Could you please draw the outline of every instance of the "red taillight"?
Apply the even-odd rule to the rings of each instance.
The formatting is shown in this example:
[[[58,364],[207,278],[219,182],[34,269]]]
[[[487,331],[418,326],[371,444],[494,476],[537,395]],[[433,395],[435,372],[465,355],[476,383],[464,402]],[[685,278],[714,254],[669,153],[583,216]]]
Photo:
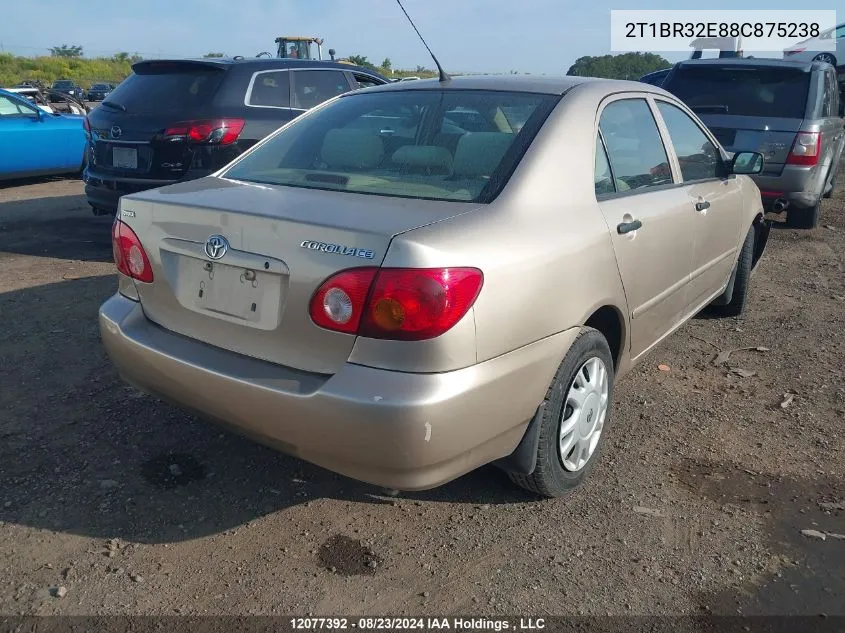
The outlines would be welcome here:
[[[793,165],[813,166],[818,163],[821,152],[821,134],[818,132],[804,132],[797,134],[786,163]]]
[[[183,138],[193,143],[206,143],[218,145],[227,145],[236,141],[243,129],[245,121],[241,119],[216,119],[212,120],[200,120],[181,122],[165,129],[164,138],[176,139]]]
[[[807,49],[803,48],[797,48],[799,49],[794,49],[788,50],[784,53],[788,56],[803,52]]]
[[[483,283],[483,272],[474,268],[447,268],[425,269],[393,268],[358,268],[340,272],[323,283],[313,297],[310,306],[311,319],[318,325],[325,328],[372,338],[411,341],[425,340],[439,336],[453,327],[474,304]]]
[[[378,269],[370,267],[346,270],[335,275],[322,284],[311,300],[310,313],[312,320],[318,325],[324,328],[348,333],[356,333],[358,329],[364,310],[368,293]]]
[[[132,278],[142,282],[149,283],[153,282],[153,273],[149,260],[139,239],[132,229],[126,224],[117,220],[113,224],[112,233],[113,256],[118,271]]]

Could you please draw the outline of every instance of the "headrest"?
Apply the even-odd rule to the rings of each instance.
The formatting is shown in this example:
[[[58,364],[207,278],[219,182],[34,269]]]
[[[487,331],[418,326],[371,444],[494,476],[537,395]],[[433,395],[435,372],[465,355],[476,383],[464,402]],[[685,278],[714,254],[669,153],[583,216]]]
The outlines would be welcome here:
[[[382,140],[379,136],[370,131],[338,128],[330,130],[326,135],[321,150],[322,160],[331,168],[367,169],[379,165],[384,155],[384,148]]]
[[[462,135],[458,142],[452,167],[454,175],[468,177],[490,176],[497,167],[508,149],[515,138],[514,134],[495,132],[475,132]]]
[[[447,174],[451,173],[453,160],[450,151],[444,147],[431,145],[422,146],[412,145],[406,145],[399,148],[392,156],[392,162],[407,167],[417,169],[423,169]]]

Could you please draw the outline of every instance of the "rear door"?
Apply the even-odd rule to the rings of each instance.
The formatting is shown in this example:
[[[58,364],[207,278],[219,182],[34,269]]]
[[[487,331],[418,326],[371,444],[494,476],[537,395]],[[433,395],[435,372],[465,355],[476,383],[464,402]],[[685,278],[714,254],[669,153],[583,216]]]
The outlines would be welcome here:
[[[692,260],[695,219],[688,195],[684,189],[676,185],[676,175],[646,96],[631,94],[606,100],[599,112],[599,126],[595,158],[595,176],[597,200],[608,225],[628,304],[631,321],[630,351],[633,358],[639,357],[679,324],[688,313],[688,285]]]
[[[678,105],[655,96],[655,104],[668,136],[667,146],[673,149],[688,200],[688,213],[693,219],[693,245],[688,302],[692,308],[708,300],[726,284],[735,262],[739,236],[744,233],[741,229],[743,201],[739,183],[736,178],[724,178],[725,169],[720,150],[698,123]]]
[[[672,74],[663,87],[677,96],[704,122],[724,148],[729,152],[746,151],[760,152],[765,158],[763,175],[780,176],[797,133],[801,130],[807,108],[810,90],[811,74],[800,67],[778,67],[759,65],[748,62],[741,64],[681,64]]]
[[[93,167],[105,177],[174,180],[184,176],[194,163],[194,151],[185,138],[165,138],[165,131],[187,121],[203,119],[212,113],[213,102],[228,70],[226,65],[189,61],[151,61],[134,65],[134,73],[109,94],[108,98],[89,114],[94,154]]]
[[[243,98],[243,102],[246,107],[246,123],[242,136],[246,141],[246,145],[251,145],[267,136],[303,112],[292,107],[292,101],[290,71],[285,69],[276,68],[254,72],[249,78]]]

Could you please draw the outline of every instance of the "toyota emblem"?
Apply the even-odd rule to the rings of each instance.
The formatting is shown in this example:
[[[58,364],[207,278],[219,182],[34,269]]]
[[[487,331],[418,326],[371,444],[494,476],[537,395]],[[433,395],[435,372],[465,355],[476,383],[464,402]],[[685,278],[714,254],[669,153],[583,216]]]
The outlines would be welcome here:
[[[212,235],[206,241],[204,249],[207,256],[213,260],[219,260],[225,255],[229,247],[228,241],[222,235]]]
[[[119,126],[115,125],[110,128],[110,133],[109,131],[110,136],[112,139],[116,139],[120,138],[122,134],[122,130]]]

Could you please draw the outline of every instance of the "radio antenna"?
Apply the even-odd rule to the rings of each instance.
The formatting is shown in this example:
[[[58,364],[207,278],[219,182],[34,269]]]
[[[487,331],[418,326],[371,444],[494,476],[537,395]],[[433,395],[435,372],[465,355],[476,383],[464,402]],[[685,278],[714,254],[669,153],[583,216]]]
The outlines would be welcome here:
[[[408,13],[405,9],[400,0],[396,0],[401,9],[432,58],[438,70],[440,83],[449,81],[452,78],[446,73],[434,54],[415,25]]]

